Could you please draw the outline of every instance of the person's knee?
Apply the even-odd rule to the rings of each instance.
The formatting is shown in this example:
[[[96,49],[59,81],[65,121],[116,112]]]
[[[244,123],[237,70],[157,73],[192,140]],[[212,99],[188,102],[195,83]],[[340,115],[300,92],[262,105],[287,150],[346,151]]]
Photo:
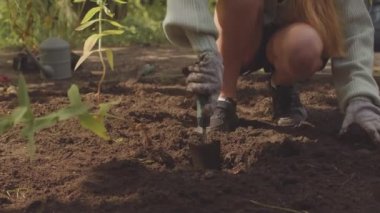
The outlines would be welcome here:
[[[288,60],[289,70],[295,76],[299,76],[301,79],[309,77],[321,68],[322,64],[321,56],[323,51],[323,43],[317,31],[308,25],[304,24],[299,24],[293,28],[290,37],[291,39],[288,44],[288,50],[289,56]]]

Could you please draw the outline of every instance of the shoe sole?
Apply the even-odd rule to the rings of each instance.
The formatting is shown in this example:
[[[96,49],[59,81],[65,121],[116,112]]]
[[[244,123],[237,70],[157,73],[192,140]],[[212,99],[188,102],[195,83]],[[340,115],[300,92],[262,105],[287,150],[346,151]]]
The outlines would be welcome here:
[[[305,122],[307,118],[307,114],[305,112],[305,114],[292,117],[283,117],[278,119],[277,121],[277,125],[283,127],[296,127],[301,125]]]

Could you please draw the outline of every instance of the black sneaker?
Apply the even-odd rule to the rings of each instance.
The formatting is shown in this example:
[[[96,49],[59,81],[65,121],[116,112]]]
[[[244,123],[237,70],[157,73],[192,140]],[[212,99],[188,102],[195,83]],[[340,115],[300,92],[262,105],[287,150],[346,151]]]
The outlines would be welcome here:
[[[300,100],[299,95],[295,87],[296,86],[278,86],[275,88],[271,86],[272,93],[273,117],[277,122],[278,126],[284,126],[293,127],[301,125],[305,121],[307,117],[307,112]]]
[[[210,130],[223,131],[233,131],[237,128],[239,121],[238,117],[236,113],[236,102],[232,100],[220,101],[218,99],[215,110],[210,118]]]

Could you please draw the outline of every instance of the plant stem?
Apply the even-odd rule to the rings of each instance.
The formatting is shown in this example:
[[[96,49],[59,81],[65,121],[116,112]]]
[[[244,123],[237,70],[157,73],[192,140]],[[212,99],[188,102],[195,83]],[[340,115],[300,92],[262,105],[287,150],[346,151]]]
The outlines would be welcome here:
[[[98,98],[100,97],[101,89],[101,87],[105,79],[106,73],[106,67],[103,56],[102,47],[102,24],[103,8],[104,4],[103,0],[100,0],[99,7],[100,5],[101,9],[98,16],[98,32],[100,36],[99,40],[98,41],[98,50],[99,56],[102,66],[102,73],[101,78],[98,84],[97,94]]]

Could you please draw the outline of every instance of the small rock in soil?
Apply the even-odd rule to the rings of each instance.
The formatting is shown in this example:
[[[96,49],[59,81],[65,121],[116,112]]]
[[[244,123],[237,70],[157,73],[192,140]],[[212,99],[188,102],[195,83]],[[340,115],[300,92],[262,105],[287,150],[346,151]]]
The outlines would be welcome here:
[[[234,151],[230,151],[232,152],[228,152],[224,157],[224,165],[225,163],[227,168],[232,168],[235,163],[235,160],[238,154]]]
[[[203,179],[206,180],[207,180],[211,179],[215,177],[215,171],[206,171],[203,175]]]
[[[246,166],[242,163],[239,164],[232,169],[232,174],[241,174],[246,172],[247,170]]]

